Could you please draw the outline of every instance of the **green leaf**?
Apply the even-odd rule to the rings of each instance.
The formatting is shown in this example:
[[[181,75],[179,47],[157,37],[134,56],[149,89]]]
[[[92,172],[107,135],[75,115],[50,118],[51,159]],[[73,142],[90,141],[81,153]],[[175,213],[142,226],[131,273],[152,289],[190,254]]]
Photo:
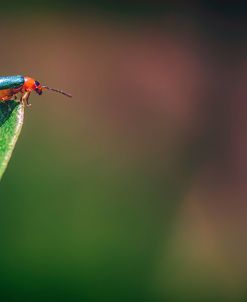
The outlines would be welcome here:
[[[22,127],[24,116],[24,105],[13,101],[7,101],[3,102],[0,102],[0,179],[1,179],[10,159],[16,143]]]

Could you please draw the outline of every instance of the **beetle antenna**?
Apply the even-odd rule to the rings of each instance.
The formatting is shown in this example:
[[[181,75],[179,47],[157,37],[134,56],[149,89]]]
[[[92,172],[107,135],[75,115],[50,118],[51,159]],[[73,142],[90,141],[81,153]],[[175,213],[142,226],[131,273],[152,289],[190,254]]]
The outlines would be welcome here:
[[[61,90],[56,89],[48,87],[49,86],[42,86],[42,88],[49,90],[54,91],[58,93],[60,93],[68,97],[72,97],[72,95]]]

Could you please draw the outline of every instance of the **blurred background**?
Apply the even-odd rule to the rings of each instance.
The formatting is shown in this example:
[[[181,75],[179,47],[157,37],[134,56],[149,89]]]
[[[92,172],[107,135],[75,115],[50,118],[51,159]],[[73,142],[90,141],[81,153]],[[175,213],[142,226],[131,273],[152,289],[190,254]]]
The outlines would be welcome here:
[[[247,189],[247,99],[247,35],[247,7],[244,1],[201,1],[180,3],[175,1],[118,1],[114,2],[96,1],[12,1],[1,4],[1,75],[26,74],[49,86],[62,89],[73,94],[72,100],[50,92],[31,96],[32,107],[25,110],[25,123],[12,159],[0,185],[0,291],[1,301],[226,301],[247,301],[247,242],[246,237]]]

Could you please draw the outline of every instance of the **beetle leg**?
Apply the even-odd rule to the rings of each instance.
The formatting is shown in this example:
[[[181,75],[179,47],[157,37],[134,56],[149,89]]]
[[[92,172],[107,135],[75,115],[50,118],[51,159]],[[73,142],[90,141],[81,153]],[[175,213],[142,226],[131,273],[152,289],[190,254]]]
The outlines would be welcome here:
[[[14,95],[13,98],[13,100],[16,100],[17,99],[17,95]]]
[[[26,99],[26,106],[29,107],[31,106],[31,102],[30,104],[29,101],[30,92],[28,96]]]
[[[25,103],[28,107],[32,105],[28,102],[28,101],[30,94],[30,92],[25,92],[22,96],[20,101],[21,103]]]

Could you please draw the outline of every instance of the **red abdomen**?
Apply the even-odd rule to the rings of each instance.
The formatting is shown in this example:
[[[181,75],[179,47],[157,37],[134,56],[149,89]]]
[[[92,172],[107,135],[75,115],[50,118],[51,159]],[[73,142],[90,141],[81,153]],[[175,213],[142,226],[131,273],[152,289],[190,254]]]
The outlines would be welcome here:
[[[8,89],[0,90],[0,101],[3,101],[11,99],[13,96],[19,92],[20,92],[21,88],[16,88],[18,89],[12,88]]]

